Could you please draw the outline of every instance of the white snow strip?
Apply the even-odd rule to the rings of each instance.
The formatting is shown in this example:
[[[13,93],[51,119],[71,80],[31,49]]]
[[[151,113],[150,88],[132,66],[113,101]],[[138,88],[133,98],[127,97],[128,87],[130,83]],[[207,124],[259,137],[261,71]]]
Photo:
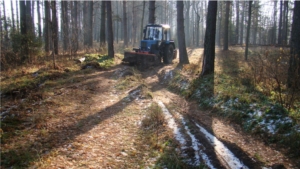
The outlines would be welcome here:
[[[239,168],[242,169],[248,169],[248,167],[243,164],[224,144],[202,127],[195,123],[196,125],[205,136],[207,138],[211,145],[215,147],[215,151],[224,159],[229,167],[233,169]]]
[[[174,130],[173,131],[173,132],[177,141],[183,146],[182,149],[183,149],[186,143],[186,141],[183,136],[179,130],[179,129],[174,119],[165,106],[161,101],[158,101],[158,105],[161,107],[162,111],[165,116],[166,121],[167,119],[168,127]]]
[[[195,151],[195,159],[194,166],[196,166],[200,165],[200,159],[199,155],[200,153],[201,157],[206,165],[210,168],[212,169],[216,169],[215,168],[212,164],[208,157],[203,151],[199,149],[199,146],[202,146],[202,144],[198,142],[198,141],[193,134],[192,135],[183,117],[178,113],[179,116],[185,129],[187,133],[190,137],[192,141],[192,146]]]
[[[161,108],[166,120],[167,120],[169,128],[173,129],[173,132],[175,136],[175,139],[182,145],[181,149],[183,150],[188,147],[185,146],[186,142],[176,123],[173,117],[165,106],[161,101],[158,101],[158,104]],[[188,135],[190,136],[192,140],[192,144],[193,148],[195,151],[195,161],[193,165],[199,165],[200,163],[199,153],[201,156],[201,157],[207,166],[212,169],[215,169],[208,157],[203,151],[199,149],[199,145],[201,145],[197,140],[194,135],[192,135],[186,124],[186,123],[183,117],[179,115],[180,119],[181,119],[185,129],[186,130]]]

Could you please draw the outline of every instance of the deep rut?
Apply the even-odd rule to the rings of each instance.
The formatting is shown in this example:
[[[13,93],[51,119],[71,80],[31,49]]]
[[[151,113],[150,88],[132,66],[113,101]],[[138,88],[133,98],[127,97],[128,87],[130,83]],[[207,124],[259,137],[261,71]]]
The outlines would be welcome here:
[[[163,113],[168,124],[168,127],[173,131],[174,137],[180,145],[181,149],[181,155],[185,162],[193,166],[199,166],[200,164],[204,164],[209,168],[222,168],[233,169],[238,168],[242,169],[253,168],[261,168],[262,166],[257,162],[248,157],[245,152],[241,157],[236,156],[234,152],[229,149],[224,143],[212,134],[212,132],[206,129],[198,122],[192,117],[177,109],[173,110],[171,107],[170,111],[165,105],[166,104],[180,105],[180,102],[186,102],[184,99],[177,95],[166,90],[166,82],[169,76],[163,73],[173,72],[167,69],[169,68],[164,66],[163,70],[157,70],[158,73],[154,70],[143,72],[143,76],[147,79],[146,81],[149,86],[154,94],[154,99],[162,109]]]

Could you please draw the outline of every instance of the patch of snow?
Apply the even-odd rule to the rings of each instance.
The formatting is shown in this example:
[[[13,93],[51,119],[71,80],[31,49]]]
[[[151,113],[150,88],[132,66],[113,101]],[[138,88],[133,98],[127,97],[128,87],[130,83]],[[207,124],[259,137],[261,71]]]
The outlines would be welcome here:
[[[226,161],[227,165],[231,168],[237,168],[248,169],[248,167],[243,164],[224,144],[202,127],[195,123],[196,125],[199,129],[205,136],[210,143],[212,145],[215,147],[215,151]]]
[[[249,105],[251,109],[252,108],[253,108],[257,106],[257,104],[255,103],[253,103]]]
[[[256,116],[261,117],[262,115],[262,111],[258,110],[257,110],[254,112]]]
[[[205,163],[209,168],[213,169],[215,168],[212,164],[210,160],[206,154],[201,150],[199,149],[199,145],[202,146],[202,144],[198,142],[198,141],[193,134],[192,135],[183,117],[180,114],[180,118],[183,125],[187,133],[190,137],[192,141],[192,146],[195,151],[195,161],[193,165],[196,166],[198,166],[200,163],[200,159],[199,155],[200,153],[201,157]]]
[[[187,80],[183,80],[182,82],[181,80],[180,86],[181,90],[185,90],[188,89],[189,85],[189,82]]]
[[[173,71],[171,70],[168,71],[167,70],[164,76],[163,80],[167,80],[168,78],[171,79],[173,78]]]
[[[274,134],[275,134],[276,126],[272,124],[270,124],[266,126],[268,130],[269,133]]]
[[[194,95],[196,96],[194,97],[198,97],[197,98],[201,96],[201,91],[198,89],[197,89]]]
[[[183,147],[186,143],[186,141],[183,136],[181,132],[180,132],[178,127],[174,119],[168,110],[165,106],[161,101],[158,101],[158,104],[161,108],[166,120],[168,124],[168,127],[174,130],[173,131],[173,132],[175,136],[175,138]]]
[[[4,119],[6,115],[10,113],[10,111],[14,108],[18,108],[16,107],[18,106],[14,105],[10,107],[6,110],[1,112],[1,118]]]
[[[130,91],[129,94],[129,95],[134,98],[142,91],[140,90],[132,90],[134,91]]]
[[[234,102],[239,103],[239,99],[237,97],[234,101]]]
[[[276,125],[272,124],[274,123],[274,120],[270,120],[269,122],[266,122],[265,118],[263,121],[258,124],[263,127],[261,128],[268,133],[273,134],[277,133],[276,132]]]
[[[192,141],[192,147],[195,151],[195,160],[193,164],[191,164],[195,166],[200,164],[200,159],[199,155],[200,155],[205,163],[208,167],[213,169],[215,168],[208,157],[203,151],[199,149],[199,144],[201,147],[201,145],[198,141],[193,134],[191,134],[190,130],[189,130],[183,117],[178,114],[184,127],[187,133],[190,137]],[[166,121],[167,120],[169,128],[173,129],[173,132],[175,136],[175,139],[182,145],[181,150],[183,150],[187,148],[185,145],[186,144],[186,140],[185,140],[176,123],[173,117],[165,106],[161,101],[158,101],[158,104],[161,108],[165,116]]]

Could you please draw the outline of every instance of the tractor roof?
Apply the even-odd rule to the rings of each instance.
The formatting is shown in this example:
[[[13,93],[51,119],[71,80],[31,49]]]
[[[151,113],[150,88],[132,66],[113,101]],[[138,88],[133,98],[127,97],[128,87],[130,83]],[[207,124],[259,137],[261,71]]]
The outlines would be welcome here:
[[[147,24],[147,26],[158,27],[162,27],[166,29],[169,29],[171,27],[169,25],[165,24]]]

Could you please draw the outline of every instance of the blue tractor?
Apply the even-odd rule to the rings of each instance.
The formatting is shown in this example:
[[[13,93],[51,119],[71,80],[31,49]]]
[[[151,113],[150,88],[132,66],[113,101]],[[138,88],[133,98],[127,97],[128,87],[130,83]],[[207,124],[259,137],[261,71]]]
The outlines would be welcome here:
[[[177,50],[175,48],[175,44],[173,40],[171,40],[170,27],[169,25],[161,24],[149,24],[144,28],[143,33],[143,40],[141,40],[139,48],[134,48],[132,52],[125,52],[123,62],[127,62],[132,65],[136,65],[140,69],[145,69],[151,66],[158,65],[163,59],[163,63],[168,64],[172,63],[172,60],[176,58],[177,54]]]

